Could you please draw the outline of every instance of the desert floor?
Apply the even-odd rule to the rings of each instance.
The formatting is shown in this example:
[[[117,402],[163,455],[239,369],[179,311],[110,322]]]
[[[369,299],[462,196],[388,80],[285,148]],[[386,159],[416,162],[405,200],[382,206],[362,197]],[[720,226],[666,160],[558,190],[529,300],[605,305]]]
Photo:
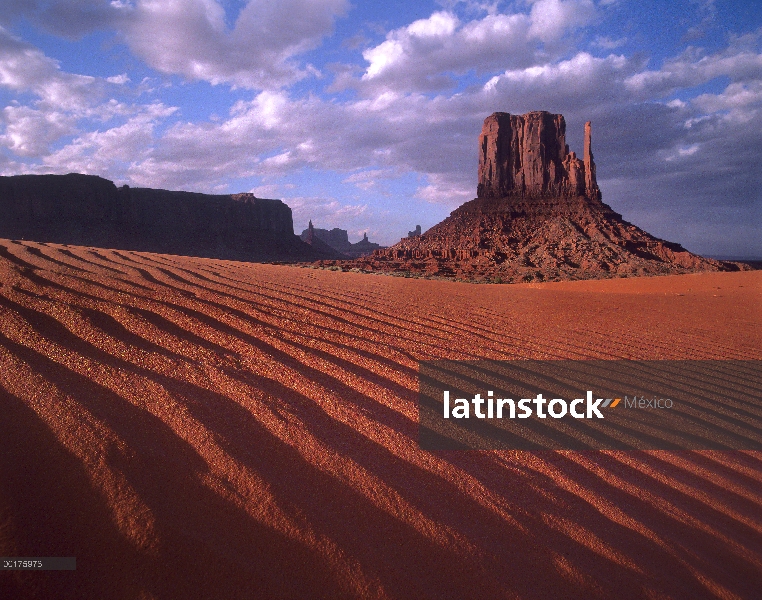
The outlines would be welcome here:
[[[762,359],[762,271],[527,285],[476,285],[0,240],[0,556],[77,556],[76,572],[0,572],[1,598],[456,598],[759,598],[762,579],[762,452],[424,452],[417,445],[417,361],[438,358]]]

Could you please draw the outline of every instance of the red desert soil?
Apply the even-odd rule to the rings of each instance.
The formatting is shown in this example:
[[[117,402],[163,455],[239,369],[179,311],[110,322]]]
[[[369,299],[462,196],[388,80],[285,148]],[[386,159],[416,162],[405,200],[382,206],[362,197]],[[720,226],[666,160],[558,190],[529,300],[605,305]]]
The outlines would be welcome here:
[[[417,447],[417,360],[439,358],[762,359],[762,271],[531,285],[477,285],[0,240],[0,556],[77,556],[76,572],[0,572],[1,598],[512,598],[758,598],[762,579],[762,454],[742,451],[710,452],[424,452]]]

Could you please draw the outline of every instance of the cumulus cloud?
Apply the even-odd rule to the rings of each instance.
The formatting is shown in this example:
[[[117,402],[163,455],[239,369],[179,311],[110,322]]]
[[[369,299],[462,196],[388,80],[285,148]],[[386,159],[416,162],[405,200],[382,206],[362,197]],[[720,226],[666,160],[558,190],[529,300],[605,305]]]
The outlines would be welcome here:
[[[103,93],[100,82],[94,77],[63,72],[56,61],[48,57],[44,53],[9,33],[6,29],[0,27],[0,85],[18,92],[30,92],[36,95],[44,105],[60,109],[76,111],[89,105]]]
[[[384,180],[391,179],[398,175],[393,169],[371,169],[355,172],[341,182],[347,184],[352,184],[361,190],[366,191],[380,188]]]
[[[608,103],[622,98],[626,93],[624,86],[625,77],[638,68],[641,61],[629,59],[622,55],[610,55],[604,58],[596,57],[586,52],[579,52],[570,59],[516,70],[510,70],[492,78],[484,84],[484,91],[498,98],[511,95],[518,99],[519,110],[531,110],[531,106],[548,106],[549,97],[552,104],[562,103],[566,109],[572,108],[576,109],[584,106],[599,107],[604,99]],[[551,94],[551,90],[563,90],[563,94]]]
[[[242,10],[232,29],[227,28],[223,6],[216,0],[136,0],[135,4],[124,7],[118,21],[120,32],[134,53],[159,72],[182,75],[191,80],[203,80],[214,84],[227,83],[246,88],[263,89],[277,88],[305,77],[311,71],[290,60],[295,56],[314,48],[332,31],[335,19],[348,9],[347,0],[250,0]]]
[[[491,10],[481,18],[463,22],[453,11],[439,11],[426,18],[389,32],[385,41],[364,51],[363,56],[368,65],[361,79],[360,86],[366,93],[384,88],[412,91],[439,91],[454,86],[454,76],[472,71],[478,73],[530,66],[546,53],[550,46],[558,43],[567,33],[589,22],[596,12],[591,0],[539,0],[534,2],[529,13],[504,14]],[[543,42],[549,46],[540,52],[537,41]]]
[[[467,178],[462,177],[459,173],[446,172],[444,173],[431,173],[426,176],[427,183],[417,189],[415,196],[432,204],[443,204],[450,208],[455,208],[461,204],[475,197],[475,188],[471,181]]]
[[[293,60],[295,56],[317,47],[325,36],[331,33],[336,19],[345,14],[350,6],[347,0],[248,0],[230,28],[221,0],[5,0],[0,7],[0,23],[9,23],[22,16],[41,25],[53,33],[71,38],[76,38],[96,30],[109,29],[116,31],[136,56],[161,73],[181,75],[192,81],[207,81],[215,84],[226,83],[251,89],[274,89],[294,82],[317,72],[308,65],[302,66]]]
[[[0,144],[17,156],[31,158],[37,158],[48,155],[52,146],[63,138],[76,135],[83,120],[105,122],[119,116],[125,116],[142,109],[128,106],[112,98],[107,99],[109,92],[125,84],[128,80],[125,75],[105,79],[62,71],[57,61],[0,27],[0,87],[18,94],[27,101],[23,105],[17,100],[2,109],[0,113]]]
[[[431,91],[449,88],[454,83],[448,72],[463,73],[473,69],[480,72],[502,65],[523,65],[531,62],[532,50],[526,41],[530,23],[529,17],[521,14],[505,15],[489,15],[479,20],[463,23],[451,12],[435,12],[428,18],[418,20],[405,27],[390,32],[384,42],[363,52],[363,56],[369,64],[361,79],[368,89],[386,87],[398,89]]]
[[[682,88],[694,87],[723,76],[730,78],[734,82],[750,81],[762,79],[762,49],[760,45],[762,38],[762,32],[757,32],[733,40],[727,48],[713,54],[706,54],[703,50],[691,47],[678,57],[667,61],[657,70],[646,70],[632,75],[625,81],[627,89],[641,98],[664,97]]]
[[[727,112],[741,122],[748,122],[759,115],[760,108],[762,108],[762,80],[746,82],[738,82],[729,84],[721,94],[702,94],[691,100],[691,104],[702,112],[707,113]]]
[[[70,115],[57,111],[46,111],[24,106],[12,105],[4,108],[0,120],[5,126],[4,132],[0,136],[0,144],[8,148],[18,156],[29,157],[35,157],[47,153],[49,146],[61,137],[72,134],[76,129],[76,119]]]
[[[623,38],[613,39],[608,36],[596,36],[595,40],[592,43],[593,46],[602,48],[606,50],[612,50],[616,48],[620,47],[627,43],[627,38]]]
[[[76,172],[99,175],[124,181],[128,179],[136,183],[141,183],[140,178],[131,174],[132,166],[140,160],[142,173],[149,169],[152,162],[152,147],[154,143],[154,126],[163,119],[173,114],[177,109],[156,103],[141,108],[138,113],[128,118],[124,124],[101,131],[97,130],[85,132],[61,148],[44,156],[39,170],[50,172]]]
[[[595,14],[595,10],[592,0],[537,0],[532,5],[530,14],[531,26],[528,34],[547,43],[557,42],[569,30],[585,25],[592,20]]]
[[[407,173],[420,173],[429,186],[439,185],[437,193],[430,187],[426,198],[453,208],[464,196],[461,179],[472,180],[475,172],[475,155],[471,148],[484,108],[471,106],[463,100],[415,98],[400,96],[374,107],[368,99],[342,103],[328,102],[315,97],[295,98],[284,92],[260,92],[252,100],[235,102],[227,117],[216,121],[167,123],[175,116],[176,108],[155,104],[140,112],[123,115],[124,123],[82,133],[44,159],[44,166],[61,172],[77,171],[104,174],[132,184],[204,191],[217,190],[232,180],[259,177],[271,195],[281,189],[271,182],[281,182],[296,170],[304,168],[345,173],[342,183],[357,192],[386,195],[398,178]],[[470,190],[476,185],[469,181],[465,188]],[[469,142],[464,153],[464,139]]]

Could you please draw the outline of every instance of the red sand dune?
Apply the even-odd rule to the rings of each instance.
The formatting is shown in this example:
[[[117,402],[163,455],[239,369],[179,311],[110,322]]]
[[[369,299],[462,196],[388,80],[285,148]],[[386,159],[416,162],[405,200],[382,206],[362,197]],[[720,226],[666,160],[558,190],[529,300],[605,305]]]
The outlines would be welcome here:
[[[423,452],[417,446],[417,360],[439,358],[762,359],[760,272],[716,273],[652,278],[509,286],[465,284],[0,240],[0,556],[77,556],[76,572],[0,572],[1,598],[596,598],[759,598],[762,579],[762,456],[756,452]]]

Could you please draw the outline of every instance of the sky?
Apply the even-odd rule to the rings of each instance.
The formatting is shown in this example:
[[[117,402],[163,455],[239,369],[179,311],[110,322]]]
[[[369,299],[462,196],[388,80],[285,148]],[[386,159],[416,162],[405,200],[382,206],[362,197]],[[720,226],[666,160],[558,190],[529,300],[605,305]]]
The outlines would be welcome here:
[[[347,229],[353,243],[367,233],[371,241],[392,245],[418,224],[426,230],[476,194],[478,136],[484,119],[496,110],[515,114],[542,109],[565,115],[569,148],[581,154],[584,122],[591,119],[598,180],[605,202],[631,222],[653,234],[708,256],[762,258],[762,5],[759,1],[685,0],[521,0],[513,2],[434,0],[1,0],[0,11],[0,174],[86,172],[124,185],[216,193],[252,192],[260,197],[283,199],[292,209],[297,234],[312,220],[316,227]]]

